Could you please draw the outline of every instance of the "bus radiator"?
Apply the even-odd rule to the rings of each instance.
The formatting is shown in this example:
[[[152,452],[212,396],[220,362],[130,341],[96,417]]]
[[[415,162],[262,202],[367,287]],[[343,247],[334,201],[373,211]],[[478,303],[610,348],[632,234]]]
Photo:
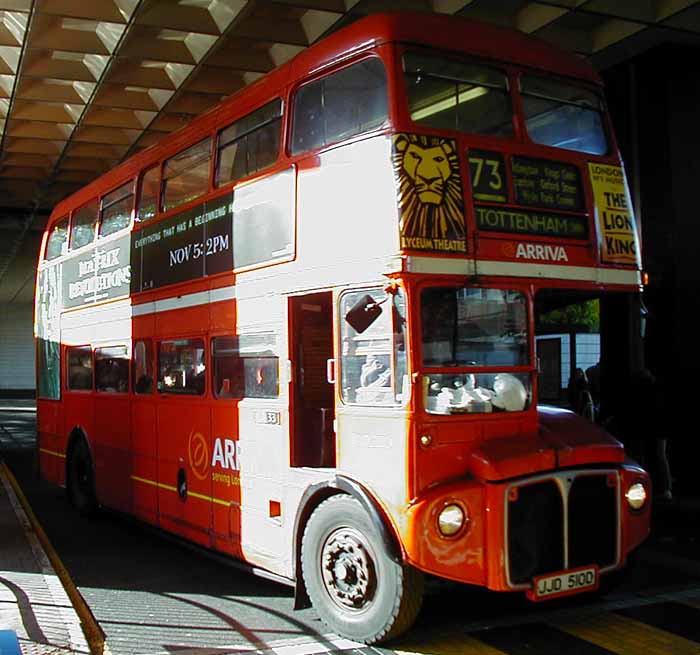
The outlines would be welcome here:
[[[611,472],[573,474],[569,472],[542,480],[510,487],[507,501],[507,533],[509,582],[513,586],[529,584],[534,577],[566,569],[595,564],[601,569],[613,566],[617,560],[617,477]]]

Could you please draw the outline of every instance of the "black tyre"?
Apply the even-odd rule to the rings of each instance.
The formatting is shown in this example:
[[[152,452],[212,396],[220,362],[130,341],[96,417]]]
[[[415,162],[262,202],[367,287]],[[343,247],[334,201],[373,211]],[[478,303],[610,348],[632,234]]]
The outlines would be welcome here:
[[[85,440],[81,438],[77,440],[70,452],[67,464],[67,490],[69,499],[72,505],[83,515],[92,515],[97,508],[97,502],[95,489],[94,470],[90,451]]]
[[[335,632],[345,637],[368,644],[383,642],[398,636],[410,628],[418,614],[422,603],[424,587],[423,574],[415,569],[392,560],[387,553],[381,538],[367,513],[356,499],[345,495],[336,495],[326,500],[313,512],[305,529],[302,546],[302,569],[307,591],[322,620]]]

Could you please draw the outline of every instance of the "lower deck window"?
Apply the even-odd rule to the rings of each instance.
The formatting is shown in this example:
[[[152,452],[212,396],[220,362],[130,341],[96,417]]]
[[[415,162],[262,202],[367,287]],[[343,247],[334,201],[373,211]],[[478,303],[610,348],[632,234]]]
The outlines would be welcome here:
[[[153,369],[152,344],[150,339],[139,340],[134,343],[133,358],[133,380],[132,378],[133,389],[136,394],[148,394],[153,392]]]
[[[275,398],[279,396],[279,358],[277,350],[277,340],[274,334],[264,333],[247,335],[215,337],[212,342],[214,393],[218,398]]]
[[[67,349],[67,381],[69,390],[92,390],[93,384],[93,368],[92,351],[90,346],[78,346]]]
[[[117,392],[124,393],[128,391],[129,365],[127,346],[112,346],[114,347],[97,348],[95,351],[95,374],[96,390],[106,392]]]
[[[203,395],[205,388],[205,382],[206,368],[204,343],[202,339],[180,339],[160,342],[158,349],[158,367],[159,371],[158,384],[158,392],[163,393],[169,393],[189,395]]]

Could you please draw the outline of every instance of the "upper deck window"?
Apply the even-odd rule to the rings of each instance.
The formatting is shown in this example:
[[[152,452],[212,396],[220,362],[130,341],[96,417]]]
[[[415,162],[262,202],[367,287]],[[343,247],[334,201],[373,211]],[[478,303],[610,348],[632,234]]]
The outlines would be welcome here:
[[[47,243],[45,257],[46,260],[51,260],[59,257],[67,252],[68,240],[68,216],[59,220],[52,228]]]
[[[522,76],[520,86],[528,135],[534,142],[554,147],[601,155],[606,153],[609,148],[603,121],[603,103],[597,94],[585,88],[539,77],[529,76]]]
[[[205,193],[208,188],[209,175],[211,156],[211,138],[207,138],[174,156],[165,162],[163,174],[162,209],[166,211],[189,201]]]
[[[295,97],[292,143],[292,153],[296,154],[321,147],[378,128],[387,120],[388,109],[386,73],[382,62],[377,58],[370,58],[310,83],[300,88]]]
[[[403,59],[409,106],[410,117],[415,122],[432,128],[495,136],[508,137],[513,134],[513,114],[508,92],[507,77],[500,71],[484,66],[414,53],[406,53]]]
[[[97,223],[98,209],[97,198],[73,213],[70,240],[70,250],[79,248],[93,242],[95,237]]]
[[[101,218],[99,232],[99,236],[103,237],[114,233],[129,225],[133,208],[134,188],[134,182],[132,180],[106,195],[102,198],[101,211]]]
[[[246,177],[273,164],[278,158],[280,142],[282,107],[282,99],[276,99],[230,125],[220,133],[218,147],[216,181],[217,186]]]

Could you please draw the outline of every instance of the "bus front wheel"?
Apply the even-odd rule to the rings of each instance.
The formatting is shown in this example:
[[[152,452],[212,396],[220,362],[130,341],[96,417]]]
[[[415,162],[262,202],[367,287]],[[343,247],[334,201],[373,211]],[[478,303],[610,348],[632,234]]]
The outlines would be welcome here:
[[[97,506],[94,477],[94,471],[90,451],[84,439],[79,438],[70,452],[67,465],[67,489],[70,502],[82,515],[90,515],[96,510]]]
[[[312,514],[306,526],[302,544],[302,568],[305,585],[314,606],[325,623],[337,633],[353,640],[371,644],[389,640],[408,630],[416,619],[422,603],[424,585],[423,574],[415,569],[395,561],[389,556],[368,515],[357,500],[348,495],[335,495],[321,503]]]

